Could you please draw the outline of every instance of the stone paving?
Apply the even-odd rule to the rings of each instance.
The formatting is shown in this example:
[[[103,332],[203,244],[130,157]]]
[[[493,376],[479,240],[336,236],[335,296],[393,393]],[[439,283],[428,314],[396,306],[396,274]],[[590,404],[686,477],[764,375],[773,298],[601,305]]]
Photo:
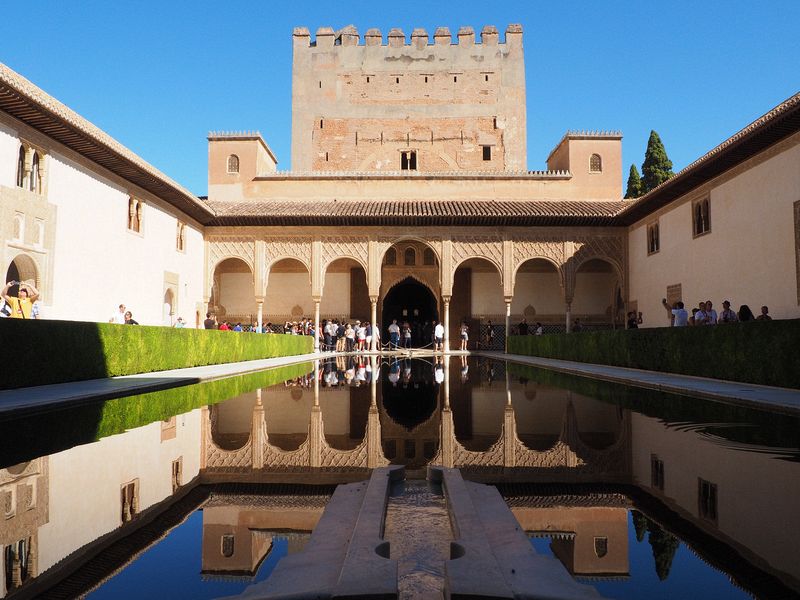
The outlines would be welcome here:
[[[479,352],[480,355],[574,375],[658,390],[666,392],[692,396],[744,406],[769,410],[795,415],[800,413],[800,390],[738,382],[611,366],[575,362],[529,356],[506,354],[495,352]]]

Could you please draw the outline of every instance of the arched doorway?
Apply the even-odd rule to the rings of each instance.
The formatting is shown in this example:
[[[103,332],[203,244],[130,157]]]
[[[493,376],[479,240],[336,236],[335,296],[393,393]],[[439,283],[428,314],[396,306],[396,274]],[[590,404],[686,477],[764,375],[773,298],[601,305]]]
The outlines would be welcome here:
[[[40,285],[38,278],[38,272],[35,262],[31,257],[21,253],[14,258],[7,269],[6,278],[3,282],[3,286],[6,282],[13,281],[19,281],[32,283],[38,289]],[[11,296],[18,296],[19,288],[17,284],[8,289]]]
[[[430,344],[433,331],[433,321],[439,321],[438,303],[436,299],[428,287],[411,277],[407,277],[396,284],[388,291],[383,300],[382,309],[382,326],[383,338],[388,340],[387,328],[393,319],[397,319],[398,323],[408,322],[412,332],[412,347],[422,347]]]
[[[210,312],[215,313],[219,321],[228,321],[234,324],[240,322],[246,325],[252,323],[256,312],[254,281],[252,270],[246,262],[237,258],[228,258],[219,263],[216,267],[214,273],[212,291],[209,306]]]

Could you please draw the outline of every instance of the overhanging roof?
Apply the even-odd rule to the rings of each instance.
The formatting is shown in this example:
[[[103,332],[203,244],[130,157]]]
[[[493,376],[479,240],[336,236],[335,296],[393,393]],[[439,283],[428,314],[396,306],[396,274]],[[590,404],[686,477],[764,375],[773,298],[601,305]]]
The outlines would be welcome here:
[[[699,158],[661,185],[628,205],[619,216],[619,225],[629,225],[708,182],[723,173],[747,160],[776,143],[800,130],[800,92],[786,100]]]
[[[172,205],[179,210],[204,224],[213,216],[213,212],[193,194],[149,164],[110,136],[5,65],[0,62],[0,110],[8,114],[128,181],[144,189]]]
[[[481,200],[349,200],[321,199],[317,201],[265,199],[261,201],[235,202],[208,202],[217,215],[208,225],[239,226],[255,225],[268,226],[360,225],[383,226],[454,226],[459,225],[516,226],[551,225],[595,226],[614,225],[614,218],[629,202],[618,201],[533,200],[529,201]]]

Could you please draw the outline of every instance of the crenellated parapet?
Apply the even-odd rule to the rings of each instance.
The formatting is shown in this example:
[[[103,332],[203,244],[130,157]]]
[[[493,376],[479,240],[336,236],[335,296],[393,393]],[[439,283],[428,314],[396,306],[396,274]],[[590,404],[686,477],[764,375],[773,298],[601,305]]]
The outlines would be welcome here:
[[[308,27],[295,27],[293,31],[294,46],[321,49],[329,49],[362,45],[367,46],[401,47],[406,46],[422,49],[428,46],[445,46],[454,45],[470,48],[476,44],[475,30],[470,26],[461,26],[457,33],[455,44],[449,27],[436,27],[432,40],[425,28],[414,28],[409,39],[400,27],[390,29],[385,40],[380,29],[372,28],[367,30],[362,40],[356,27],[351,24],[337,31],[328,26],[319,27],[313,39]],[[485,25],[481,30],[477,43],[489,46],[521,44],[522,28],[521,24],[509,24],[505,31],[505,40],[501,42],[498,28],[493,25]]]

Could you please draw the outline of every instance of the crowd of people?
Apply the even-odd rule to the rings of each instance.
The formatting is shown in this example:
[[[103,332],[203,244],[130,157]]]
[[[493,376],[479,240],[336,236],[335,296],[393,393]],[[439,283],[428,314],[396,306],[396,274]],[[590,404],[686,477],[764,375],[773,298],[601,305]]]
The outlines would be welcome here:
[[[755,316],[747,304],[741,305],[738,311],[732,310],[730,301],[726,300],[722,302],[722,311],[718,313],[713,306],[713,302],[709,300],[699,302],[698,306],[689,312],[681,300],[673,304],[669,304],[666,299],[662,299],[662,304],[669,313],[672,327],[714,325],[739,322],[760,321],[767,321],[772,320],[767,306],[762,306],[759,315]],[[639,322],[641,322],[641,313],[639,313]],[[630,315],[634,313],[629,313],[629,327],[630,325]]]

